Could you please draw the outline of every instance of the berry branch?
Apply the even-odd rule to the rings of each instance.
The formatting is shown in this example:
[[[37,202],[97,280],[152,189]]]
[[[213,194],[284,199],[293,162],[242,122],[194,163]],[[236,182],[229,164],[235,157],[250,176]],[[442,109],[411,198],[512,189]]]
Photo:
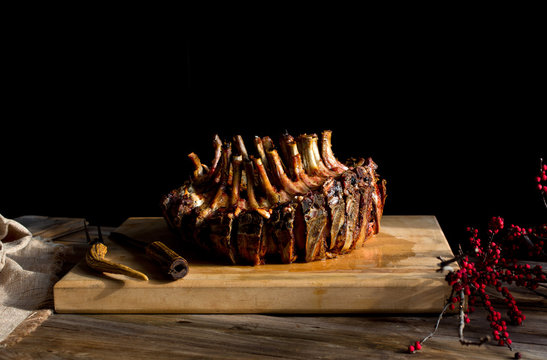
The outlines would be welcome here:
[[[537,178],[536,176],[537,187],[540,192],[544,205],[547,209],[547,173],[546,175],[547,169],[547,164],[543,164],[543,158],[540,158],[540,167],[539,172]]]
[[[447,272],[445,279],[452,289],[431,333],[408,347],[408,352],[413,353],[423,348],[421,346],[435,334],[445,313],[459,306],[459,323],[458,330],[459,340],[462,345],[479,345],[495,340],[499,346],[506,346],[512,351],[512,342],[507,326],[517,326],[523,323],[526,317],[519,308],[515,299],[506,285],[512,285],[525,288],[543,297],[547,295],[537,291],[537,287],[546,288],[547,274],[540,265],[532,266],[524,260],[546,261],[547,224],[527,228],[514,225],[506,226],[503,217],[492,217],[488,223],[487,233],[483,234],[476,228],[466,228],[469,236],[465,252],[460,244],[458,254],[450,259],[439,258],[440,262],[438,271]],[[482,305],[491,329],[491,336],[487,335],[475,340],[469,340],[464,337],[465,326],[471,321],[469,315],[475,313],[475,305]],[[540,172],[536,179],[538,189],[547,210],[547,166],[540,158]],[[505,318],[494,306],[486,290],[491,287],[499,294],[506,308]],[[484,234],[487,239],[484,245],[481,240]],[[454,269],[453,263],[458,263],[459,269]],[[519,357],[521,353],[516,353],[515,357]]]

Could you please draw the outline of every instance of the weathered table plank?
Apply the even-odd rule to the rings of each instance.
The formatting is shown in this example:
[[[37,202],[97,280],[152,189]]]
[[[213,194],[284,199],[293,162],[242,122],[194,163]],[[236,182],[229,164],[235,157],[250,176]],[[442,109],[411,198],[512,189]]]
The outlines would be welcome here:
[[[345,359],[380,358],[398,359],[407,358],[406,347],[411,341],[430,332],[435,322],[434,317],[380,316],[309,316],[237,315],[197,315],[181,314],[129,315],[125,314],[109,315],[100,314],[91,315],[55,314],[30,336],[8,349],[0,350],[0,356],[4,358],[49,358],[68,357],[73,358],[130,359],[164,359],[180,356],[184,358],[231,359],[308,359],[312,358]],[[512,354],[507,348],[487,344],[479,348],[460,346],[457,337],[457,316],[450,316],[445,318],[438,332],[419,354],[420,358],[433,359],[460,359],[465,357],[487,359],[511,358]],[[511,329],[515,349],[525,354],[525,359],[544,359],[547,352],[543,331],[547,316],[544,312],[529,313],[525,326]],[[470,336],[484,335],[487,325],[485,320],[478,319],[470,325],[466,334]]]
[[[85,219],[81,218],[52,217],[33,215],[27,215],[14,219],[27,228],[34,236],[38,236],[44,239],[51,240],[57,239],[66,235],[74,233],[83,230],[85,225],[84,224]]]

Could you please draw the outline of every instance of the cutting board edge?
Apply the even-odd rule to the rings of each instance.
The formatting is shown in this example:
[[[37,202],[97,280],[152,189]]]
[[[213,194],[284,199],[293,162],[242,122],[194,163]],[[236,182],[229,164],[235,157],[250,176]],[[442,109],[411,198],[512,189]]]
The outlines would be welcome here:
[[[155,300],[142,302],[142,298],[151,294],[141,293],[141,298],[129,296],[122,298],[120,294],[115,292],[109,293],[108,289],[92,289],[80,294],[79,301],[56,301],[54,310],[59,313],[198,313],[206,314],[237,313],[378,313],[432,313],[439,312],[450,293],[450,286],[441,287],[420,287],[420,301],[409,301],[410,297],[414,296],[412,288],[405,291],[395,287],[361,288],[310,288],[278,289],[276,297],[270,298],[263,288],[231,289],[205,289],[201,288],[181,289],[167,295],[165,290],[160,292],[153,292]],[[181,299],[176,303],[163,301],[168,297]],[[381,298],[390,300],[378,301],[379,293],[383,294]],[[71,290],[67,288],[55,290],[62,292]],[[229,299],[226,304],[218,299]],[[192,299],[185,302],[185,297]],[[345,294],[341,300],[340,294]]]
[[[186,280],[179,280],[176,282],[147,282],[147,289],[153,290],[161,288],[168,289],[218,288],[232,289],[243,288],[315,288],[319,287],[338,288],[368,288],[399,287],[402,285],[414,285],[416,280],[420,281],[420,286],[435,286],[446,283],[444,278],[411,278],[388,279],[380,278],[347,279],[343,280],[335,278],[309,281],[309,279],[258,279],[260,280],[248,279],[243,281],[235,279],[231,280],[212,280],[208,279]],[[130,279],[113,282],[100,279],[94,279],[86,282],[85,286],[81,280],[65,280],[54,285],[54,289],[85,289],[92,288],[104,290],[107,289],[134,289],[141,288],[142,282]],[[409,273],[405,275],[418,275],[421,273]],[[206,280],[206,284],[202,283]],[[381,280],[382,284],[378,284]]]

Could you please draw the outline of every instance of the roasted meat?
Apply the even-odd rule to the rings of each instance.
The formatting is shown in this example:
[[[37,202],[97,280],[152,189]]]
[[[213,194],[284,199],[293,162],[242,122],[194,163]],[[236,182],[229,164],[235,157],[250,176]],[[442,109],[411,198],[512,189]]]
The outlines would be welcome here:
[[[326,259],[326,244],[328,233],[328,221],[327,210],[325,206],[325,197],[320,191],[310,191],[301,198],[297,210],[295,222],[295,238],[298,251],[301,257],[305,262]]]
[[[224,142],[216,135],[213,141],[214,155],[210,166],[205,165],[195,153],[188,154],[194,168],[189,180],[163,197],[161,208],[168,225],[179,234],[181,239],[196,246],[206,253],[229,264],[242,264],[259,265],[268,262],[291,263],[297,261],[309,262],[333,257],[361,247],[365,241],[379,231],[386,195],[385,180],[380,180],[377,171],[377,165],[370,159],[352,159],[345,163],[340,162],[334,155],[331,145],[332,131],[322,131],[320,139],[316,134],[304,134],[295,138],[287,133],[281,135],[278,149],[270,137],[254,137],[255,151],[248,151],[241,136],[235,136],[232,141]]]
[[[298,202],[294,201],[288,201],[273,208],[272,214],[267,224],[267,230],[270,235],[269,239],[268,252],[274,259],[278,258],[281,263],[292,263],[297,259],[294,226]]]

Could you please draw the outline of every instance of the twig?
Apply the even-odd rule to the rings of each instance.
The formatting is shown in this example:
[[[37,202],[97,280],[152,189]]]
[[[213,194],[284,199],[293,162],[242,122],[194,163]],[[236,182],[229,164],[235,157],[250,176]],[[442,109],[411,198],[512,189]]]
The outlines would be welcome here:
[[[488,336],[481,337],[478,341],[472,340],[468,340],[464,338],[464,333],[463,333],[465,326],[465,317],[464,310],[465,294],[463,290],[461,290],[460,293],[459,318],[460,317],[459,329],[458,334],[459,332],[459,340],[462,345],[475,345],[480,346],[485,343],[490,341],[490,337]]]
[[[425,342],[435,334],[439,326],[440,322],[442,319],[444,314],[448,308],[450,304],[448,301],[447,303],[442,310],[435,325],[434,330],[428,335],[419,342],[423,343]]]
[[[541,194],[541,197],[543,201],[545,207],[547,210],[547,190],[546,192],[544,188]],[[544,167],[543,162],[543,158],[540,158],[540,175],[542,172]]]
[[[463,307],[464,301],[464,297],[465,295],[463,290],[461,290],[460,293],[460,300],[459,311],[460,311],[459,315],[460,319],[459,330],[459,334],[460,342],[463,344],[465,340],[464,339],[463,331],[465,327],[465,323],[464,318],[465,317],[464,312],[464,305]]]
[[[445,266],[450,264],[454,262],[459,262],[463,256],[463,255],[460,254],[450,259],[445,260],[440,256],[439,256],[436,258],[442,261],[437,265],[441,268],[439,269],[441,269]]]
[[[485,262],[489,252],[490,251],[487,251],[491,249],[491,245],[495,234],[496,233],[492,232],[489,237],[488,240],[488,244],[485,251],[484,252],[482,261],[483,263]]]
[[[436,332],[442,319],[445,312],[446,312],[450,305],[452,296],[453,296],[454,291],[453,288],[451,294],[449,297],[438,318],[433,331],[419,342],[423,343],[422,344],[434,335]]]

